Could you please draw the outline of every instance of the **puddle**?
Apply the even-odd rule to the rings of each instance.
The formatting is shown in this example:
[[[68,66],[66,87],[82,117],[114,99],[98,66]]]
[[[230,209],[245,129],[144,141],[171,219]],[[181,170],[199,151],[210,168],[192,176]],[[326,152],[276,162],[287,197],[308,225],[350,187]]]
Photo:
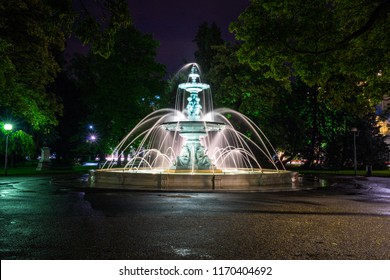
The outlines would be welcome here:
[[[175,254],[179,256],[180,257],[186,258],[190,257],[192,259],[213,259],[210,255],[206,254],[200,254],[191,250],[192,249],[184,248],[177,248],[171,247]]]
[[[171,248],[174,250],[175,254],[180,256],[183,257],[189,256],[192,255],[192,251],[190,249],[184,248]]]

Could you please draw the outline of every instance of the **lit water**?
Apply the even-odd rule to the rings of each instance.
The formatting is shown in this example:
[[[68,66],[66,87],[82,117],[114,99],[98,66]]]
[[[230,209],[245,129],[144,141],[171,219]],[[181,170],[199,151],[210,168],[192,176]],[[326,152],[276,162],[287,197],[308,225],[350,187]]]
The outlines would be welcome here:
[[[246,116],[229,108],[214,109],[211,91],[209,85],[201,81],[199,65],[189,64],[183,67],[183,71],[187,71],[191,66],[191,71],[186,81],[177,87],[175,110],[167,108],[154,111],[137,124],[122,140],[113,151],[111,159],[125,159],[121,164],[122,171],[133,172],[149,170],[153,172],[160,172],[173,169],[183,169],[191,173],[201,170],[221,170],[225,172],[262,172],[266,169],[285,170],[284,166],[280,163],[274,148],[260,128]],[[110,168],[117,167],[118,163],[114,160],[108,160],[102,168]]]

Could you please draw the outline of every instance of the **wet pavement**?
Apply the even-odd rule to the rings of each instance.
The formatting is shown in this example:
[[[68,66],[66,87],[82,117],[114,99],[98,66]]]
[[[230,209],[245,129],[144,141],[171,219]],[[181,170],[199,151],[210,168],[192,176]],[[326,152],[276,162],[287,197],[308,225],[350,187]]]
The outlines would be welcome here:
[[[315,189],[307,190],[240,193],[236,192],[190,192],[186,193],[172,192],[119,191],[82,188],[82,178],[66,175],[32,177],[0,177],[0,259],[235,259],[390,259],[390,178],[360,177],[333,177],[328,180],[314,178]]]

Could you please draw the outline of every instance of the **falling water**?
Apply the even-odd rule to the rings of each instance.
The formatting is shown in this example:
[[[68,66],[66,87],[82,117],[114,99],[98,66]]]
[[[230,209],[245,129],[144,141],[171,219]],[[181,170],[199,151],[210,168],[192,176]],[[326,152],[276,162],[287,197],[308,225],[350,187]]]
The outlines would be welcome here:
[[[285,169],[278,160],[276,151],[268,139],[259,127],[245,115],[228,108],[213,109],[211,89],[208,84],[202,83],[199,65],[191,63],[183,66],[183,70],[191,69],[186,82],[178,85],[175,109],[163,109],[157,110],[148,115],[131,130],[116,147],[113,153],[120,155],[127,155],[128,160],[122,167],[122,172],[182,172],[195,173],[200,171],[236,173],[261,171],[266,168],[272,167],[276,171]],[[103,167],[110,169],[116,166],[114,161],[107,161]],[[244,133],[250,131],[250,137]],[[237,128],[237,123],[244,132]]]

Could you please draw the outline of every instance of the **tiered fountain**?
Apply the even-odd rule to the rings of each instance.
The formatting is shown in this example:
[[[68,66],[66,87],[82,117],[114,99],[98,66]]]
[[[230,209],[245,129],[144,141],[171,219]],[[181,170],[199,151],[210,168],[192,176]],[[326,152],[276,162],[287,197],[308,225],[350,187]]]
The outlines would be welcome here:
[[[90,176],[90,185],[94,187],[124,189],[183,190],[259,190],[271,185],[291,184],[293,174],[285,170],[281,164],[276,162],[278,158],[274,149],[260,129],[245,116],[231,109],[223,109],[213,110],[210,88],[208,84],[202,83],[199,74],[199,67],[193,63],[186,83],[179,84],[175,109],[162,109],[154,112],[142,120],[119,144],[114,151],[115,155],[129,159],[119,169],[114,161],[108,161],[102,169],[91,171]],[[252,136],[247,136],[235,129],[235,124],[239,126]]]
[[[169,131],[179,132],[179,135],[184,138],[186,142],[181,151],[181,155],[177,157],[175,163],[169,170],[184,170],[188,172],[188,170],[194,171],[197,170],[215,170],[209,158],[205,153],[205,147],[201,144],[200,137],[207,137],[208,133],[214,131],[220,131],[225,127],[225,123],[201,120],[202,107],[198,93],[210,88],[208,84],[200,83],[200,77],[196,67],[192,66],[191,72],[189,75],[189,82],[185,83],[179,85],[179,88],[189,93],[188,102],[186,108],[187,120],[181,121],[175,121],[163,123],[162,127]]]

